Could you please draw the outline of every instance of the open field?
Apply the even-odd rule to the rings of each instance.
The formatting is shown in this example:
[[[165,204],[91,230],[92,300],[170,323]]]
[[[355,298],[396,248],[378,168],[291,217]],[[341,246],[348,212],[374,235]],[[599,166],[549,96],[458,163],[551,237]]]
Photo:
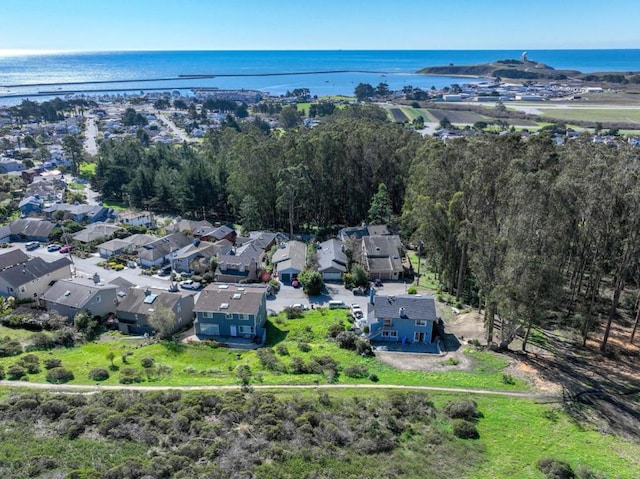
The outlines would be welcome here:
[[[538,108],[542,116],[567,121],[583,121],[606,122],[635,123],[640,125],[640,108],[631,108],[615,107],[607,108],[603,107],[597,108],[578,107],[562,108],[546,108],[542,106]]]

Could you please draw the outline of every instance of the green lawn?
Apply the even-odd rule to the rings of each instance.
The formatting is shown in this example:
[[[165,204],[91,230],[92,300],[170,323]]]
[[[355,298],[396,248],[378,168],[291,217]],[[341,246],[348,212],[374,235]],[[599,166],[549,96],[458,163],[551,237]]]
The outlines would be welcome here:
[[[583,121],[606,122],[640,123],[640,109],[590,108],[545,108],[537,108],[542,112],[544,116],[565,121]]]
[[[79,175],[80,177],[88,180],[93,176],[94,176],[96,168],[96,164],[94,163],[81,163],[79,167]]]
[[[148,379],[145,383],[151,385],[220,385],[237,384],[236,369],[238,365],[247,365],[252,370],[252,383],[277,384],[306,384],[327,383],[328,379],[323,374],[297,374],[267,370],[261,364],[255,351],[242,351],[225,348],[215,348],[205,345],[186,345],[167,342],[146,344],[143,340],[123,338],[116,333],[108,340],[92,342],[73,348],[58,348],[50,351],[34,353],[43,360],[51,357],[60,358],[63,366],[73,371],[75,377],[72,384],[94,384],[88,377],[88,372],[94,368],[107,368],[110,364],[106,354],[113,350],[116,368],[133,367],[142,372],[141,359],[148,356],[155,358],[156,364],[168,365],[173,371],[164,377]],[[281,345],[287,348],[288,355],[276,355],[290,371],[292,358],[297,356],[307,362],[313,357],[330,356],[339,363],[338,383],[346,384],[371,383],[370,378],[352,378],[341,372],[349,366],[360,365],[365,367],[368,375],[375,374],[379,380],[379,384],[473,388],[504,390],[526,390],[529,386],[519,379],[513,384],[505,384],[502,371],[508,366],[507,359],[490,352],[471,350],[466,352],[474,366],[470,371],[457,370],[455,366],[444,368],[445,358],[441,359],[444,366],[435,372],[401,371],[385,364],[374,357],[362,357],[352,351],[340,349],[335,342],[325,339],[330,325],[342,319],[346,324],[347,314],[345,310],[333,311],[322,309],[307,312],[303,318],[288,320],[281,315],[275,320],[271,317],[268,327],[268,346],[275,347]],[[36,382],[46,382],[44,369],[39,373],[28,376],[28,380]],[[20,357],[0,358],[0,364],[6,369]],[[103,384],[118,384],[119,371],[112,371],[111,376]],[[307,352],[301,351],[297,345],[301,342],[308,343],[312,349]],[[133,354],[127,358],[127,364],[123,363],[122,356],[127,350]],[[24,342],[28,336],[18,338]]]
[[[123,203],[125,202],[119,202],[110,200],[106,200],[102,202],[102,204],[105,208],[109,208],[120,211],[127,209],[125,204]]]
[[[86,189],[86,185],[82,183],[76,182],[71,182],[73,183],[69,183],[68,186],[70,189],[77,190],[81,190]]]

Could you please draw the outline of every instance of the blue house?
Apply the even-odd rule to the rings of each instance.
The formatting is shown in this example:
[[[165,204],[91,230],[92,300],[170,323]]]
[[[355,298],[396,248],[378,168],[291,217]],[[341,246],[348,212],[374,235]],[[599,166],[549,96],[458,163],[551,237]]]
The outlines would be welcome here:
[[[23,199],[19,204],[19,209],[23,215],[27,216],[33,213],[40,213],[43,207],[44,201],[40,196],[36,194],[37,195],[28,196]]]
[[[374,343],[395,343],[408,349],[425,352],[439,352],[438,346],[434,341],[434,325],[438,318],[434,299],[428,296],[404,294],[395,296],[378,295],[372,296],[373,304],[369,311],[368,320],[369,330],[368,339]],[[408,346],[418,345],[412,348]]]
[[[263,344],[266,338],[266,321],[267,317],[266,298],[266,287],[254,285],[224,284],[216,283],[210,285],[200,293],[193,309],[195,314],[194,331],[197,336],[211,338],[224,342],[234,347],[253,348]]]

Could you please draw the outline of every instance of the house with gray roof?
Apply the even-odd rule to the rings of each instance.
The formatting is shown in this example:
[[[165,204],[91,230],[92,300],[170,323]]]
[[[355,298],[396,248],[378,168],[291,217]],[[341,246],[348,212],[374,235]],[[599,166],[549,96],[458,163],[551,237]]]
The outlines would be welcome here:
[[[291,283],[295,279],[299,273],[303,271],[306,265],[306,259],[307,247],[305,243],[293,240],[286,243],[281,243],[279,249],[273,254],[271,262],[274,266],[274,270],[283,284]]]
[[[205,220],[195,221],[196,220],[179,219],[166,227],[166,231],[169,233],[178,232],[187,232],[193,234],[197,231],[203,229],[208,231],[214,229],[213,225],[209,222]]]
[[[113,236],[118,231],[122,230],[122,228],[116,225],[102,222],[96,222],[88,225],[82,230],[72,235],[73,240],[85,243],[89,243],[94,241],[105,240]]]
[[[366,236],[362,238],[362,250],[361,259],[363,267],[371,279],[377,278],[381,279],[396,280],[403,277],[404,273],[404,268],[402,262],[403,251],[402,244],[399,237],[395,235],[389,236]]]
[[[438,318],[434,299],[428,296],[403,294],[395,296],[379,295],[373,295],[373,304],[369,311],[367,322],[369,326],[368,339],[375,343],[394,343],[402,346],[417,345],[410,349],[416,352],[429,352],[438,353],[439,349],[434,336],[434,326]]]
[[[192,243],[193,238],[187,236],[182,233],[173,233],[138,247],[136,250],[139,262],[142,267],[155,267],[163,264],[169,262],[174,252]]]
[[[158,239],[158,237],[156,236],[145,234],[135,234],[123,239],[115,238],[98,245],[98,251],[101,257],[107,259],[112,256],[116,255],[133,253],[137,248],[150,243]]]
[[[115,313],[117,304],[117,287],[114,285],[100,285],[92,284],[78,278],[72,279],[65,279],[57,281],[43,294],[41,298],[45,303],[47,309],[56,312],[61,315],[71,319],[80,311],[87,310],[92,316],[103,318]]]
[[[347,272],[347,265],[348,261],[347,256],[344,251],[345,247],[343,242],[337,239],[330,239],[319,244],[316,252],[318,265],[318,271],[322,274],[324,281],[341,281],[344,273]]]
[[[72,205],[62,203],[58,204],[57,203],[43,209],[46,218],[50,219],[54,217],[55,212],[62,211],[64,215],[64,219],[71,219],[79,223],[86,221],[88,223],[92,223],[100,221],[104,221],[112,214],[112,210],[99,205],[90,205],[84,204]]]
[[[258,275],[261,267],[265,252],[250,242],[224,252],[219,252],[217,256],[217,268],[215,274],[215,280],[221,282],[226,282],[235,283],[244,280],[254,281],[258,279]]]
[[[30,256],[25,253],[22,249],[14,249],[1,254],[0,255],[0,271],[20,263],[23,263],[29,260]]]
[[[215,256],[220,252],[228,252],[233,248],[228,241],[224,240],[219,244],[200,240],[196,238],[191,243],[176,251],[171,258],[172,268],[178,272],[184,272],[193,270],[191,262],[202,259],[207,260]]]
[[[57,281],[63,279],[71,278],[71,260],[65,255],[57,260],[49,263],[39,257],[35,257],[25,261],[6,268],[0,272],[0,295],[7,297],[12,296],[18,299],[31,299],[41,297],[47,289]]]
[[[120,223],[129,226],[138,226],[148,228],[156,228],[156,223],[152,213],[148,211],[134,211],[128,210],[119,212],[116,216],[116,220]]]
[[[223,284],[215,283],[208,286],[200,292],[194,307],[195,318],[194,323],[194,331],[197,336],[216,339],[237,347],[252,348],[264,343],[266,336],[266,322],[267,318],[266,297],[266,287],[255,285]]]
[[[51,234],[56,225],[49,221],[31,218],[17,219],[13,221],[8,225],[0,227],[0,242],[18,241],[24,242],[29,241],[48,242]]]
[[[44,200],[38,195],[33,195],[25,197],[21,200],[19,204],[19,208],[22,214],[26,216],[32,214],[36,214],[41,212],[44,204]]]
[[[115,309],[120,331],[126,334],[134,334],[138,335],[154,333],[153,327],[149,322],[149,317],[158,308],[165,308],[170,311],[173,316],[173,323],[172,334],[190,325],[193,320],[194,294],[182,291],[176,292],[170,292],[159,290],[130,288]]]

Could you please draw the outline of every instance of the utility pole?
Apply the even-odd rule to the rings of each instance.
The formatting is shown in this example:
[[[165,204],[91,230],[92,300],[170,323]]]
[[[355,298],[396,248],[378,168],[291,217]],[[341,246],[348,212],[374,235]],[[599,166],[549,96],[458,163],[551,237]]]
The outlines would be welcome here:
[[[420,278],[421,255],[423,243],[421,240],[418,244],[418,263],[417,274],[416,285],[419,286]]]

